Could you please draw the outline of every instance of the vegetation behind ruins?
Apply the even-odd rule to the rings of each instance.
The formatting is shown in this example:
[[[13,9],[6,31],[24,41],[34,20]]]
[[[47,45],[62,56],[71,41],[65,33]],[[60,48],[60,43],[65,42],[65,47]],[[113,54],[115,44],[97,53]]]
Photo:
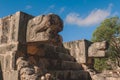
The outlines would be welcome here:
[[[96,70],[101,71],[105,69],[117,69],[115,68],[120,67],[120,21],[119,17],[113,17],[111,18],[105,19],[97,28],[93,33],[92,40],[93,42],[100,41],[104,41],[104,40],[108,42],[109,46],[106,56],[106,58],[97,58],[96,57],[94,66]]]

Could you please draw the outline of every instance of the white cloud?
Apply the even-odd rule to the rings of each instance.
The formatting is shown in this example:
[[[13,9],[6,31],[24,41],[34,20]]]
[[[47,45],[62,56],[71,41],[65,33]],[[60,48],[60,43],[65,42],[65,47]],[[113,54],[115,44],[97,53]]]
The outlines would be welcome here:
[[[28,5],[24,8],[27,9],[31,9],[33,7],[30,5]]]
[[[72,24],[80,26],[90,26],[95,25],[100,23],[106,18],[111,15],[111,7],[114,5],[110,4],[109,5],[107,9],[95,9],[90,12],[90,14],[88,14],[88,16],[84,18],[81,17],[80,14],[76,13],[69,13],[66,17],[66,23],[68,24]]]

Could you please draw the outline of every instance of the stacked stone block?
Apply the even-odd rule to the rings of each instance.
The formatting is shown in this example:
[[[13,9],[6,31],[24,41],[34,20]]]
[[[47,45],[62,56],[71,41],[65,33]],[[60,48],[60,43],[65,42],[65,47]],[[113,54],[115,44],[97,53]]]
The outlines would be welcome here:
[[[63,22],[60,17],[54,14],[47,14],[49,15],[44,15],[38,16],[30,20],[29,20],[27,28],[27,42],[31,42],[40,41],[51,44],[52,45],[59,46],[57,45],[62,46],[62,39],[61,35],[58,34],[59,32],[63,30]]]
[[[71,56],[72,56],[76,59],[78,63],[83,65],[84,67],[93,69],[94,62],[94,58],[101,58],[107,56],[105,55],[107,51],[108,45],[106,41],[101,42],[97,42],[93,43],[89,41],[84,39],[85,40],[79,40],[75,41],[67,42],[64,43],[64,47],[69,50],[70,50],[70,52]]]
[[[19,53],[24,53],[26,51],[25,48],[21,50],[20,48],[22,47],[21,44],[26,43],[26,29],[28,28],[26,28],[28,20],[32,18],[33,18],[33,16],[26,14],[22,12],[16,12],[15,14],[11,15],[8,16],[1,19],[0,20],[0,63],[2,71],[3,79],[4,80],[18,80],[18,71],[16,69],[16,58]]]

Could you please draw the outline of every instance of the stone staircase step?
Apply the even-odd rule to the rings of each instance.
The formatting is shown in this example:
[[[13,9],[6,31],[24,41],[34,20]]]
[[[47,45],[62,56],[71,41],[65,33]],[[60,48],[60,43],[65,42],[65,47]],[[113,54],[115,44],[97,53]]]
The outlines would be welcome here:
[[[65,61],[57,59],[50,59],[35,57],[29,57],[29,59],[30,63],[35,65],[38,64],[40,65],[36,65],[41,67],[44,68],[45,68],[49,70],[83,70],[82,65],[76,62],[69,61]]]
[[[54,59],[59,59],[67,61],[75,61],[75,58],[71,56],[72,55],[65,53],[69,51],[67,51],[67,50],[63,48],[61,47],[55,47],[50,45],[44,44],[35,45],[35,43],[30,43],[29,45],[28,43],[27,49],[27,53],[31,55],[37,55],[41,57],[49,58]],[[63,51],[61,50],[63,49]],[[64,51],[66,50],[66,52]]]
[[[46,43],[46,44],[44,42],[36,41],[36,42],[27,42],[27,44],[23,44],[27,46],[27,50],[30,54],[36,54],[35,52],[40,49],[43,49],[43,50],[48,50],[48,51],[50,50],[50,51],[59,52],[61,53],[69,54],[69,50],[63,47],[55,46],[54,45],[51,45]],[[33,50],[33,49],[35,49]],[[30,50],[31,49],[31,50]],[[35,51],[34,51],[35,50]],[[33,53],[34,52],[34,53]]]
[[[53,66],[49,65],[48,70],[83,70],[82,65],[78,63],[69,61],[61,61],[58,60],[54,61],[50,61],[50,62],[52,65]]]
[[[75,58],[67,54],[61,53],[55,52],[57,53],[46,52],[44,57],[46,58],[57,59],[67,61],[71,61],[75,62],[76,61]]]
[[[63,71],[49,71],[49,73],[53,74],[55,77],[61,80],[92,80],[90,75],[89,72],[83,70],[75,71],[70,70],[67,70]]]

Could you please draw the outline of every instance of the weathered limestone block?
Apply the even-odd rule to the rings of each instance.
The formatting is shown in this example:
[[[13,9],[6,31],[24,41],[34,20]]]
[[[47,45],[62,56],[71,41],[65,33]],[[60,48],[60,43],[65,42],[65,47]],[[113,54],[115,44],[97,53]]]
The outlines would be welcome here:
[[[8,72],[3,72],[3,80],[19,80],[18,73],[20,72],[16,71],[6,71]]]
[[[67,54],[70,55],[70,54],[69,50],[63,47],[55,47],[55,51],[61,53]]]
[[[0,67],[2,70],[0,71],[4,70],[4,56],[2,55],[0,55]]]
[[[82,66],[80,66],[82,65],[76,62],[67,61],[63,61],[61,64],[61,68],[64,70],[83,70]]]
[[[0,19],[0,59],[1,57],[0,61],[1,67],[3,74],[3,80],[18,80],[18,71],[16,69],[16,58],[18,58],[18,54],[21,53],[25,53],[26,51],[27,50],[23,49],[24,47],[20,45],[21,43],[24,44],[26,43],[26,35],[27,23],[29,19],[33,18],[33,16],[27,14],[22,12],[16,12],[15,14],[11,15],[8,16]],[[8,76],[6,79],[6,75]]]
[[[11,69],[10,66],[11,66],[10,61],[11,63],[11,56],[9,55],[8,54],[5,58],[5,64],[4,62],[5,66],[4,66],[6,71]]]
[[[4,71],[9,70],[13,70],[15,67],[15,54],[18,54],[16,53],[18,44],[16,43],[12,43],[14,44],[1,44],[0,47],[0,58],[3,58],[1,59],[0,59],[0,63],[2,66],[2,70]]]
[[[13,43],[11,44],[4,44],[0,45],[0,54],[4,54],[3,55],[8,51],[13,51],[17,50],[17,47],[18,43]]]
[[[27,35],[26,39],[27,37],[27,42],[42,41],[50,43],[53,45],[60,45],[58,46],[62,45],[62,37],[57,33],[61,31],[62,31],[63,27],[63,23],[59,16],[58,16],[54,14],[47,14],[49,15],[44,15],[36,17],[30,20],[27,27]]]
[[[48,70],[82,70],[83,69],[81,65],[75,62],[65,61],[53,60],[49,60],[50,65],[48,65]],[[52,67],[51,65],[52,63]]]
[[[0,54],[0,62],[1,68],[3,72],[6,71],[14,70],[15,68],[15,53],[17,52],[8,51],[4,54]]]
[[[38,76],[35,74],[31,75],[21,75],[20,80],[40,80]]]
[[[32,64],[30,64],[28,60],[27,61],[25,57],[19,57],[16,62],[17,67],[17,71],[19,71],[19,76],[20,80],[39,80],[38,74],[35,73],[35,70]]]
[[[46,80],[52,80],[52,75],[50,73],[46,73],[45,76]]]
[[[76,61],[74,57],[70,55],[62,53],[56,53],[59,55],[55,58],[57,58],[61,60],[68,61],[74,61],[72,62]]]
[[[11,15],[8,16],[1,19],[0,20],[0,44],[2,44],[14,42],[18,42],[18,41],[22,43],[25,43],[26,41],[26,35],[27,23],[29,19],[33,18],[33,16],[27,14],[22,12],[16,12],[15,14]]]
[[[87,55],[88,51],[87,53],[88,49],[88,48],[91,43],[92,42],[90,42],[86,40],[80,40],[76,41],[73,41],[64,43],[64,47],[70,50],[71,57],[72,55],[76,60],[78,63],[86,63],[87,61],[87,57],[88,53]]]
[[[69,51],[66,49],[62,47],[55,46],[47,44],[45,44],[38,42],[36,42],[32,43],[34,42],[29,42],[27,45],[27,53],[31,55],[37,55],[41,57],[49,58],[54,59],[58,59],[68,61],[75,61],[75,58],[70,55],[69,56]]]
[[[17,68],[19,71],[21,68],[28,67],[30,66],[29,62],[22,57],[19,57],[16,62]]]
[[[106,52],[107,48],[107,46],[108,46],[106,41],[102,41],[104,42],[96,42],[90,45],[89,49],[88,50],[88,57],[105,57]]]
[[[92,80],[89,73],[86,71],[81,70],[77,71],[66,70],[64,71],[50,71],[50,73],[54,75],[56,77],[61,80]]]
[[[97,42],[93,43],[89,41],[85,40],[80,40],[82,41],[79,40],[77,41],[68,42],[64,43],[64,47],[70,50],[70,54],[78,61],[76,62],[82,63],[86,63],[87,65],[91,65],[92,64],[93,66],[93,59],[91,58],[100,57],[105,57],[106,52],[108,45],[106,41],[101,42]]]
[[[52,70],[58,70],[56,69],[63,70],[70,70],[68,69],[73,70],[82,70],[83,69],[81,65],[82,64],[80,64],[76,62],[68,61],[64,61],[61,59],[53,59],[47,58],[49,59],[45,58],[40,57],[42,58],[40,58],[35,56],[31,56],[31,58],[30,56],[28,61],[30,61],[30,63],[35,65],[39,67],[41,69],[45,71],[45,69]],[[51,65],[52,65],[52,66],[51,67]]]
[[[34,69],[33,68],[25,67],[26,68],[22,68],[20,71],[20,75],[27,74],[27,75],[31,75],[35,73]]]

